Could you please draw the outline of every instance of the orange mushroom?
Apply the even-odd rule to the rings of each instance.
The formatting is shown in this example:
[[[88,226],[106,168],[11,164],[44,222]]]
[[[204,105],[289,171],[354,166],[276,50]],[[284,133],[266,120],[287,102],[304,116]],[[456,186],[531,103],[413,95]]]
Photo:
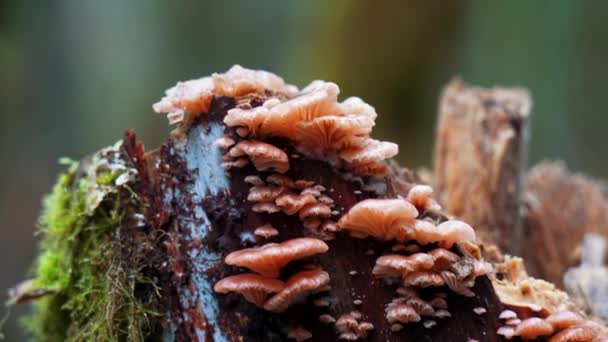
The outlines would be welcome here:
[[[181,82],[166,91],[166,96],[152,106],[157,113],[165,113],[172,124],[183,121],[190,122],[192,116],[208,112],[213,96],[224,96],[237,97],[252,93],[263,93],[267,90],[288,95],[293,94],[297,91],[295,87],[288,85],[279,77],[269,72],[246,69],[236,65],[224,74],[217,74],[199,79]]]
[[[354,206],[339,220],[338,225],[340,230],[346,230],[362,236],[371,236],[383,240],[390,240],[395,239],[401,242],[405,241],[413,237],[413,232],[412,227],[415,223],[415,219],[418,215],[418,212],[414,206],[402,198],[395,199],[369,199],[359,202]]]
[[[525,339],[534,339],[543,336],[547,336],[552,334],[554,330],[551,324],[540,318],[532,317],[524,320],[515,328],[514,332],[514,336],[519,336]]]
[[[404,303],[400,303],[398,304],[389,304],[386,310],[386,318],[389,323],[402,323],[419,322],[421,319],[421,317],[412,306]]]
[[[261,308],[270,295],[279,292],[284,289],[285,285],[282,281],[265,277],[255,274],[241,274],[239,275],[231,276],[223,279],[214,285],[214,292],[225,294],[229,292],[235,292],[240,294],[248,301]]]
[[[552,325],[555,330],[560,330],[565,329],[572,326],[581,324],[584,322],[584,318],[580,315],[574,312],[570,311],[562,311],[557,313],[552,314],[545,318],[545,321]]]
[[[275,199],[275,203],[282,211],[288,215],[294,215],[307,205],[311,205],[316,203],[317,201],[313,195],[307,194],[299,195],[289,194],[285,194]]]
[[[289,327],[288,334],[287,338],[295,340],[299,342],[305,341],[313,337],[312,333],[300,326],[295,327],[291,326],[293,327]]]
[[[431,198],[433,191],[432,187],[425,185],[414,185],[409,191],[406,198],[411,203],[420,211],[440,211],[441,207],[438,203]]]
[[[384,278],[389,277],[400,278],[405,277],[407,273],[422,270],[429,270],[433,265],[433,259],[429,254],[423,253],[416,253],[409,256],[405,256],[396,254],[386,255],[378,258],[372,272],[377,277]]]
[[[264,307],[267,311],[278,312],[283,312],[293,303],[299,299],[309,294],[319,292],[325,290],[329,284],[330,280],[330,277],[328,273],[319,269],[300,272],[294,275],[286,282],[285,287],[282,291],[276,294],[265,302]]]
[[[265,225],[258,227],[254,230],[254,235],[262,237],[268,239],[272,237],[276,236],[280,233],[270,224],[265,224]]]
[[[253,186],[249,191],[248,195],[247,200],[251,202],[272,202],[285,191],[281,188],[272,186],[259,185],[257,186]]]
[[[245,155],[249,157],[257,170],[262,171],[275,170],[280,173],[285,173],[289,168],[289,161],[286,153],[282,150],[274,146],[264,142],[251,140],[244,140],[246,141],[241,141],[234,146],[227,154],[231,157],[240,157]]]
[[[229,254],[225,259],[225,262],[230,265],[244,267],[265,276],[274,278],[278,277],[281,268],[292,261],[327,252],[329,248],[326,243],[318,239],[312,238],[296,238],[278,244],[272,243],[260,247],[243,249]]]
[[[444,248],[451,248],[456,243],[476,240],[475,232],[471,226],[461,221],[453,220],[449,220],[442,223],[438,226],[436,226],[430,222],[422,220],[417,220],[414,225],[415,237],[416,241],[422,244],[437,243]]]
[[[329,218],[331,215],[331,209],[328,205],[321,203],[313,203],[315,204],[310,204],[306,206],[301,210],[299,212],[299,217],[303,220],[311,218],[321,218],[319,219]]]

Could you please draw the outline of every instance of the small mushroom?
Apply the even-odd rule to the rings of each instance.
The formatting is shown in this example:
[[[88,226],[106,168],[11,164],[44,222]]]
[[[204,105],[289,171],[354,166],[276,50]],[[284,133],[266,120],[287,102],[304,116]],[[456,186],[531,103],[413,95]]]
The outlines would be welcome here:
[[[422,270],[429,270],[433,265],[433,259],[428,253],[416,253],[409,256],[405,256],[397,254],[386,255],[378,258],[372,272],[377,277],[384,278],[388,277],[399,278],[405,277],[407,273]]]
[[[560,330],[565,329],[569,327],[582,324],[585,320],[582,316],[574,312],[570,311],[564,311],[552,314],[545,319],[545,321],[552,325],[555,330]]]
[[[241,141],[234,146],[227,154],[231,157],[240,157],[245,155],[249,157],[258,171],[262,171],[275,170],[280,173],[285,173],[289,168],[289,161],[286,153],[280,149],[274,146],[264,142],[251,140],[244,140],[246,141]]]
[[[244,182],[257,186],[265,185],[264,181],[258,176],[256,175],[249,175],[244,178]]]
[[[403,283],[408,286],[421,287],[421,288],[432,287],[437,287],[445,285],[445,281],[442,276],[438,274],[433,272],[421,271],[416,271],[407,274],[403,279]]]
[[[444,270],[448,269],[453,264],[459,261],[460,257],[456,254],[446,249],[442,248],[438,248],[433,250],[428,253],[431,257],[433,261],[433,269],[437,271]]]
[[[264,308],[268,311],[277,312],[283,312],[294,302],[300,298],[309,294],[319,292],[325,290],[330,282],[330,278],[327,272],[318,269],[316,270],[303,271],[294,275],[287,281],[284,289],[272,297],[264,304]]]
[[[346,230],[364,236],[370,236],[386,241],[394,239],[400,242],[410,239],[412,235],[411,227],[414,225],[418,213],[414,206],[402,198],[395,199],[368,199],[360,202],[355,205],[339,220],[338,225],[340,230]]]
[[[251,210],[254,212],[259,213],[267,213],[271,214],[281,212],[280,208],[273,203],[271,202],[261,202],[253,205]]]
[[[549,342],[579,342],[596,341],[593,339],[597,337],[597,332],[591,328],[586,326],[573,326],[562,331],[556,334],[549,339]]]
[[[543,336],[547,336],[552,334],[554,330],[551,324],[540,318],[532,317],[524,320],[515,328],[514,332],[514,336],[519,336],[525,339],[534,339]]]
[[[283,193],[285,189],[281,187],[268,186],[262,185],[258,185],[252,187],[249,191],[248,195],[247,200],[251,202],[273,202],[277,198]]]
[[[518,318],[517,314],[514,311],[510,310],[507,309],[502,311],[499,316],[499,319],[506,320],[516,318]]]
[[[291,261],[308,257],[314,255],[327,252],[329,248],[326,243],[318,239],[312,238],[296,238],[277,244],[273,243],[267,244],[261,247],[244,249],[231,253],[225,258],[225,262],[230,265],[244,267],[265,276],[274,278],[278,277],[281,268]]]
[[[223,149],[226,149],[234,145],[235,143],[234,139],[233,139],[228,136],[224,135],[214,141],[214,145],[215,145]]]
[[[309,331],[300,326],[296,326],[298,327],[289,327],[288,334],[288,338],[291,339],[295,340],[299,342],[305,341],[312,338],[314,336]]]
[[[272,237],[276,236],[280,233],[270,224],[265,224],[265,225],[258,227],[254,230],[254,235],[268,239]]]
[[[417,313],[413,307],[407,304],[397,304],[395,305],[389,305],[386,310],[386,318],[390,324],[397,323],[402,323],[419,322],[421,319],[420,315]]]
[[[312,195],[308,194],[302,194],[298,195],[290,194],[285,194],[276,198],[275,203],[285,214],[289,215],[293,215],[297,213],[306,206],[311,205],[317,203],[317,200]]]
[[[451,248],[456,243],[468,241],[476,241],[475,232],[471,226],[461,221],[451,220],[446,221],[437,226],[427,221],[421,220],[416,220],[414,227],[415,234],[415,238],[420,244],[438,243],[443,248]]]
[[[426,185],[415,185],[410,189],[406,198],[409,202],[413,204],[419,211],[440,211],[441,207],[438,203],[431,198],[433,190],[430,186]]]
[[[267,298],[272,294],[281,291],[286,285],[280,280],[269,278],[255,274],[241,274],[239,275],[231,276],[223,279],[214,285],[214,292],[225,294],[229,292],[235,292],[240,294],[248,301],[259,307],[262,307]]]
[[[309,218],[316,218],[323,219],[331,217],[331,209],[328,205],[321,203],[316,203],[314,204],[310,204],[306,206],[301,210],[299,212],[299,216],[302,221]]]

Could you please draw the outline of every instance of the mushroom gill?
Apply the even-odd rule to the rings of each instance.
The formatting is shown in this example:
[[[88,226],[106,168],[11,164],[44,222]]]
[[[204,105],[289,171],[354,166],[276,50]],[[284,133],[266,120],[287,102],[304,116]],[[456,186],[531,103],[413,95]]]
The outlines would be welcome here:
[[[296,326],[298,327],[289,327],[288,334],[288,338],[296,341],[299,342],[305,341],[312,338],[313,337],[312,333],[300,326]]]
[[[370,236],[386,241],[394,239],[401,242],[411,239],[413,235],[412,227],[415,223],[418,212],[414,206],[402,198],[395,199],[368,199],[357,203],[339,220],[338,224],[339,230],[345,230],[360,236]]]
[[[242,274],[238,275],[232,276],[223,279],[214,285],[214,292],[225,294],[229,292],[233,292],[241,294],[245,299],[259,307],[262,307],[264,303],[270,295],[279,292],[284,289],[285,285],[282,281],[275,279],[269,278],[255,274]]]
[[[366,322],[359,322],[362,318],[362,314],[356,310],[351,312],[343,315],[336,321],[335,326],[339,336],[339,339],[343,340],[354,341],[367,338],[369,331],[373,330],[374,328],[373,324]]]
[[[251,140],[245,140],[237,143],[228,153],[229,156],[235,158],[237,157],[248,156],[258,171],[263,171],[274,170],[280,173],[285,173],[289,168],[289,162],[287,154],[282,150],[270,144],[264,142]]]
[[[327,252],[329,248],[326,243],[318,239],[312,238],[296,238],[278,244],[270,243],[260,247],[243,249],[230,253],[225,259],[226,264],[234,266],[245,267],[264,276],[275,278],[279,275],[281,268],[292,261]]]
[[[287,281],[283,290],[276,294],[265,302],[264,307],[265,310],[275,312],[283,312],[292,304],[299,299],[309,294],[319,292],[325,290],[329,284],[330,280],[330,277],[328,273],[319,269],[300,272],[294,275]]]

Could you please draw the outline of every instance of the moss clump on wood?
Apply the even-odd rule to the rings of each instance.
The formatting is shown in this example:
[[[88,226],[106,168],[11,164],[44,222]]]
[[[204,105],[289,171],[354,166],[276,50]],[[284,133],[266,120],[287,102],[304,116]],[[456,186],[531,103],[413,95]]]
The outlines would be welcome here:
[[[123,159],[120,143],[78,163],[70,161],[67,171],[61,175],[51,194],[44,200],[44,210],[40,221],[41,251],[34,270],[35,283],[37,287],[56,291],[55,295],[44,297],[33,303],[33,313],[24,320],[26,327],[37,341],[143,341],[158,325],[158,297],[154,281],[146,276],[143,271],[149,259],[144,252],[154,249],[150,243],[145,243],[146,237],[145,227],[141,222],[134,224],[133,218],[140,206],[137,196],[131,191],[125,178],[132,170]]]

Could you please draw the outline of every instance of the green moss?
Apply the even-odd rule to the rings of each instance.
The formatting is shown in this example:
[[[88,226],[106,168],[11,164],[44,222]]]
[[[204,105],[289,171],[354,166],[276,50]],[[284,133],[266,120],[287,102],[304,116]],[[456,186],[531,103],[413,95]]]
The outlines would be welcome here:
[[[146,256],[125,256],[136,242],[125,237],[127,208],[137,207],[136,199],[127,189],[113,186],[113,182],[120,173],[114,172],[85,177],[77,177],[78,163],[71,163],[65,173],[61,175],[51,194],[44,200],[44,209],[40,222],[40,231],[43,235],[40,247],[40,254],[35,266],[34,274],[36,285],[42,288],[56,290],[59,294],[39,299],[33,303],[33,313],[24,320],[25,326],[37,341],[142,341],[154,328],[153,322],[156,318],[157,296],[136,295],[136,289],[143,286],[149,292],[155,290],[153,282],[139,273]],[[88,207],[87,200],[98,187],[103,187],[101,203],[94,208]],[[93,165],[98,159],[97,155],[93,160]],[[89,166],[94,170],[96,165]]]

